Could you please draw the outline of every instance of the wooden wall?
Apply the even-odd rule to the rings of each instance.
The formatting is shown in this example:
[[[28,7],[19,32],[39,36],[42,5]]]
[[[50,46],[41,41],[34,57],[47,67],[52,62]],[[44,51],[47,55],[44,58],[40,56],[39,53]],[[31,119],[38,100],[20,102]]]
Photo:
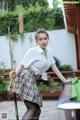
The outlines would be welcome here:
[[[66,17],[67,28],[68,32],[74,33],[75,35],[76,50],[76,53],[77,57],[76,55],[77,61],[77,68],[80,69],[80,4],[79,4],[65,3],[67,4],[64,3],[64,9]],[[72,0],[64,0],[64,2],[71,1],[70,2],[74,1]]]

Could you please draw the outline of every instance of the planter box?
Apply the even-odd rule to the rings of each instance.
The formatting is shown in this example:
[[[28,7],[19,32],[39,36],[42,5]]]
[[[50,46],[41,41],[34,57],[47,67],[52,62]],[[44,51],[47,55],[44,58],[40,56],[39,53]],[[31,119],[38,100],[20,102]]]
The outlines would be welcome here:
[[[54,99],[59,97],[61,92],[41,92],[43,99]],[[14,94],[10,94],[6,92],[7,93],[0,93],[0,100],[4,101],[5,100],[14,100]],[[19,100],[20,100],[18,97],[16,98]]]
[[[9,94],[7,93],[0,93],[0,100],[7,100],[11,98]]]
[[[54,99],[59,97],[61,92],[41,92],[41,93],[43,97],[43,98],[48,99],[49,98],[50,99]],[[66,77],[76,77],[74,76],[80,77],[80,70],[76,71],[66,71],[61,73]],[[1,99],[4,100],[13,100],[14,98],[13,94],[10,94],[6,92],[7,93],[0,93],[0,101]],[[52,79],[57,79],[55,80],[59,79],[56,75],[56,74],[52,72],[48,72],[48,74],[52,77],[54,78]],[[3,75],[4,77],[8,77],[8,72],[7,74],[0,74],[1,77]],[[41,78],[40,77],[37,81],[39,84],[41,82]],[[18,98],[17,97],[17,99],[18,99]]]
[[[59,97],[61,93],[62,92],[41,92],[43,98],[48,99],[54,99]]]
[[[5,92],[7,93],[0,93],[0,100],[4,101],[7,100],[14,100],[14,94],[12,92],[12,94]],[[18,96],[17,99],[19,100]]]

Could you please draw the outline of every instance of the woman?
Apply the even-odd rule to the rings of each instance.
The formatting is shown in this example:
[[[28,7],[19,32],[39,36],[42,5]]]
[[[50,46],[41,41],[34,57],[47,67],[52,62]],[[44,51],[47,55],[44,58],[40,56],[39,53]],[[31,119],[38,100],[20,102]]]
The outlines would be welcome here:
[[[36,84],[36,80],[38,76],[42,75],[43,80],[44,79],[47,79],[47,77],[45,73],[45,71],[49,69],[49,67],[52,67],[52,69],[64,84],[67,83],[71,82],[70,81],[65,79],[64,77],[58,69],[55,63],[55,61],[49,52],[47,48],[49,37],[48,33],[44,30],[42,29],[40,29],[36,32],[35,37],[37,44],[39,45],[33,48],[30,48],[26,53],[22,60],[18,66],[14,72],[14,70],[10,72],[9,77],[13,79],[17,78],[16,79],[16,94],[20,96],[24,101],[25,104],[27,108],[27,110],[24,115],[23,114],[22,120],[39,120],[39,118],[41,111],[40,107],[42,106],[42,98],[37,88]],[[10,91],[12,91],[12,82],[11,82],[8,89]]]

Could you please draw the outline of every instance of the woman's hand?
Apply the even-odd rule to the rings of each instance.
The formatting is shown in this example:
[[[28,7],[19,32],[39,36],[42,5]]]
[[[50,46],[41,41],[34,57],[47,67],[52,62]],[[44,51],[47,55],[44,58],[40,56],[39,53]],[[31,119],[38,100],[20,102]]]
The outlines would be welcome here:
[[[14,79],[17,77],[16,73],[13,69],[9,74],[9,78]]]
[[[63,82],[63,84],[68,84],[72,82],[73,81],[69,79],[65,79]]]

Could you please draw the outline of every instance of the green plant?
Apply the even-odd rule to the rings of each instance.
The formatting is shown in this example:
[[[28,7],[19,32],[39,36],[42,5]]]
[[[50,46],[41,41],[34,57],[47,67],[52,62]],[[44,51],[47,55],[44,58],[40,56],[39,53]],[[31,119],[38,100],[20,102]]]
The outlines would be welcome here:
[[[6,74],[4,73],[10,72],[11,69],[7,69],[3,68],[4,69],[0,69],[0,74]]]
[[[0,86],[0,93],[5,93],[6,91],[6,86],[2,84]]]
[[[61,65],[60,70],[63,71],[72,71],[73,70],[72,66],[68,64],[63,64],[65,65]]]
[[[49,91],[49,89],[50,91],[49,86],[46,85],[42,82],[41,81],[38,87],[39,91],[41,92],[45,91]]]
[[[61,83],[58,81],[51,79],[49,79],[48,82],[48,84],[43,82],[40,83],[38,87],[39,91],[42,92],[46,91],[49,92],[58,92],[62,91],[63,88]]]
[[[55,92],[59,91],[57,92],[62,91],[63,88],[61,82],[59,80],[55,80],[52,78],[49,80],[50,92]]]
[[[5,93],[7,91],[7,87],[9,82],[9,79],[4,79],[0,85],[0,93]]]
[[[56,9],[49,9],[49,8],[45,6],[40,6],[39,4],[35,4],[37,5],[21,9],[22,12],[23,10],[24,14],[23,13],[24,17],[24,30],[25,28],[24,32],[31,32],[37,30],[39,28],[45,28],[47,30],[59,29],[64,28],[64,22],[62,12],[62,10],[58,8]],[[0,34],[3,35],[8,33],[8,25],[10,28],[11,35],[12,33],[14,34],[18,34],[19,32],[18,28],[19,24],[18,19],[18,13],[16,9],[13,11],[8,11],[6,14],[5,12],[3,17],[3,15],[1,16],[0,17]]]

